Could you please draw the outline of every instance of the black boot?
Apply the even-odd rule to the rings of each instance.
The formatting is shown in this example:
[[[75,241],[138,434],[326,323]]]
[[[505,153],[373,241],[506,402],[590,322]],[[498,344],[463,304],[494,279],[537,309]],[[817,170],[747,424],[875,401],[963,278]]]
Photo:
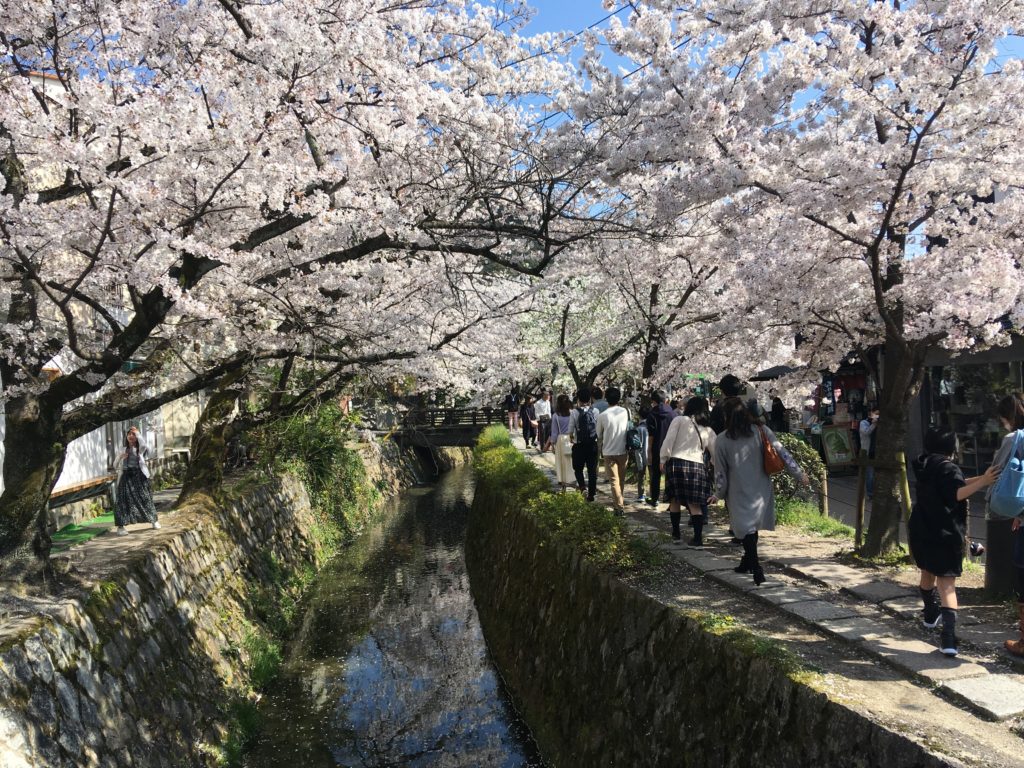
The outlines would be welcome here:
[[[741,559],[740,564],[733,570],[737,573],[742,574],[746,574],[750,573],[750,563],[748,555],[744,553]]]
[[[755,585],[759,585],[765,582],[765,577],[764,572],[760,564],[757,550],[758,534],[756,531],[745,536],[742,541],[746,559],[749,570],[753,577]]]
[[[927,590],[919,587],[919,590],[923,603],[922,623],[925,628],[932,629],[938,626],[941,616],[937,592],[934,588]]]
[[[942,627],[940,641],[940,648],[943,654],[949,657],[955,657],[958,653],[958,642],[955,631],[956,627],[956,619],[957,613],[956,609],[941,607]]]
[[[681,513],[677,512],[670,512],[670,517],[672,532],[672,538],[678,542],[681,538],[681,532],[680,527]]]

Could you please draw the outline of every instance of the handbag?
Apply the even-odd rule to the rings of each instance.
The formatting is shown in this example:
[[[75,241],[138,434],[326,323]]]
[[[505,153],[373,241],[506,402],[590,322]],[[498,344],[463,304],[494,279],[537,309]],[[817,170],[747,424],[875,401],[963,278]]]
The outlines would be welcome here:
[[[989,501],[989,508],[992,513],[1001,517],[1012,518],[1017,517],[1024,512],[1024,463],[1021,455],[1024,450],[1024,430],[1017,430],[1013,448],[992,491]]]
[[[762,447],[764,471],[769,475],[777,474],[785,469],[785,463],[779,453],[768,439],[765,431],[762,426],[758,426],[762,442]]]

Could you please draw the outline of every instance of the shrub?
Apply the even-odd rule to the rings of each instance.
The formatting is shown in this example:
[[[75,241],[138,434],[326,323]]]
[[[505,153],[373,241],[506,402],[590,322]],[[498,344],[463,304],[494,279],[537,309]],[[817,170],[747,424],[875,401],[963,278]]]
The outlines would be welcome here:
[[[575,493],[553,493],[549,478],[510,443],[507,431],[502,427],[491,427],[482,434],[474,453],[474,466],[481,483],[511,507],[526,510],[554,540],[563,542],[579,550],[590,561],[602,568],[636,573],[649,570],[664,562],[661,554],[647,543],[633,537],[622,519],[600,505],[589,503],[582,495]]]
[[[258,631],[250,631],[243,640],[245,650],[248,655],[248,668],[251,684],[254,689],[261,692],[266,691],[268,687],[278,676],[282,660],[281,650],[279,645]]]
[[[318,538],[328,549],[336,546],[340,539],[349,539],[365,525],[378,499],[378,492],[368,481],[361,455],[349,446],[353,433],[351,420],[336,403],[326,403],[318,407],[273,423],[263,428],[256,437],[257,453],[261,465],[276,472],[284,471],[294,474],[304,482],[318,516]]]
[[[821,514],[816,505],[798,499],[788,498],[776,498],[776,520],[778,524],[799,528],[806,532],[832,538],[852,538],[855,530],[850,526]]]
[[[492,425],[485,428],[478,439],[477,446],[478,450],[484,451],[496,447],[511,445],[511,439],[508,431],[506,427],[502,425]]]
[[[826,468],[817,451],[801,439],[789,433],[781,433],[776,436],[805,473],[809,476],[811,483],[809,487],[800,486],[787,472],[780,472],[772,476],[772,481],[776,499],[793,499],[810,500],[817,493],[821,491],[826,475]]]
[[[589,560],[599,567],[618,571],[645,572],[665,562],[659,552],[645,542],[634,537],[622,519],[606,508],[589,502],[579,493],[555,493],[548,491],[539,494],[527,501],[526,509],[554,539],[577,549]]]

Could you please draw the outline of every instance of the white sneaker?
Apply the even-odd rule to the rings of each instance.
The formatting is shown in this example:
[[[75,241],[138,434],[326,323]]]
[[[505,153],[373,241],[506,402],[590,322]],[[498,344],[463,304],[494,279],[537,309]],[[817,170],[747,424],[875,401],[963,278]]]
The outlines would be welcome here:
[[[160,522],[156,521],[152,523],[152,528],[155,529],[160,529],[161,527]]]
[[[119,526],[116,531],[116,535],[121,536],[126,535],[129,533],[128,532],[124,526]]]

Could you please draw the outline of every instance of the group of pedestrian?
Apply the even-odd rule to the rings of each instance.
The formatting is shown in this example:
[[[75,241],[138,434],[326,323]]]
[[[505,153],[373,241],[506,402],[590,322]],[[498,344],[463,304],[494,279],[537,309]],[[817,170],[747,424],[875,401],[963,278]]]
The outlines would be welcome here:
[[[775,528],[774,495],[764,456],[768,445],[783,464],[783,469],[805,484],[808,478],[765,423],[765,413],[742,399],[744,386],[739,378],[729,374],[718,383],[723,396],[712,410],[706,397],[692,396],[684,402],[670,402],[662,390],[640,399],[636,421],[622,404],[621,389],[581,386],[577,391],[575,408],[567,394],[557,396],[546,440],[529,437],[527,422],[541,423],[537,410],[527,411],[529,397],[516,415],[522,423],[525,442],[555,452],[557,481],[564,490],[574,485],[590,502],[595,499],[598,465],[602,458],[611,488],[614,513],[622,515],[625,507],[625,478],[629,456],[633,456],[637,479],[637,501],[658,508],[662,498],[667,502],[673,541],[680,542],[683,508],[687,513],[693,534],[689,544],[702,548],[709,504],[724,498],[735,537],[743,545],[744,553],[736,572],[752,574],[756,585],[766,580],[757,553],[758,532]],[[514,429],[510,412],[510,430]]]

